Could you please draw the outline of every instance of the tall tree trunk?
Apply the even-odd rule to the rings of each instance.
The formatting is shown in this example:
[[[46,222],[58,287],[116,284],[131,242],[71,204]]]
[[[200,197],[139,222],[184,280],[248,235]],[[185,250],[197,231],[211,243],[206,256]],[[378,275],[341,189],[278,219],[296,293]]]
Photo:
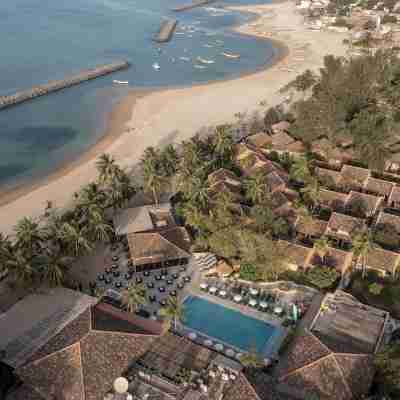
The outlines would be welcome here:
[[[156,207],[158,207],[158,198],[157,193],[155,187],[152,188],[153,194],[153,195]]]

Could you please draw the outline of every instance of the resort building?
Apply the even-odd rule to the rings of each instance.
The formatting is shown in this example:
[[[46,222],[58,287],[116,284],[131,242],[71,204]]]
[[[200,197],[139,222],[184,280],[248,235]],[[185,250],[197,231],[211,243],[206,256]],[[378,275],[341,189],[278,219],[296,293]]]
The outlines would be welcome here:
[[[328,188],[333,189],[339,187],[341,179],[341,175],[339,171],[319,167],[315,167],[315,174],[319,179],[321,181],[322,185]]]
[[[115,216],[114,221],[115,230],[119,236],[126,236],[129,248],[131,261],[133,266],[138,272],[147,269],[157,269],[170,267],[187,264],[191,256],[190,251],[191,239],[185,228],[176,225],[169,203],[156,206],[145,206],[125,209]]]
[[[314,251],[313,256],[310,260],[309,265],[310,268],[317,266],[321,266],[325,267],[334,268],[343,276],[351,267],[353,258],[353,253],[341,250],[328,246],[326,250],[326,254],[322,257],[315,252]]]
[[[394,186],[390,195],[387,202],[389,207],[394,208],[400,208],[400,186]]]
[[[242,192],[242,184],[240,180],[232,171],[222,168],[221,168],[211,173],[208,177],[208,182],[209,184],[208,193],[211,199],[220,194],[224,193],[230,196],[233,202],[238,203],[243,203],[245,199]]]
[[[378,248],[374,248],[370,250],[364,260],[361,256],[356,262],[356,267],[359,269],[364,269],[377,272],[379,274],[384,277],[387,276],[396,277],[399,265],[400,259],[400,254],[390,251]]]
[[[364,190],[366,193],[384,197],[385,201],[387,201],[395,185],[394,183],[380,179],[377,179],[370,176],[368,178],[364,188]]]
[[[356,207],[360,208],[365,217],[370,217],[374,215],[377,211],[383,199],[383,198],[368,194],[352,191],[351,190],[347,198],[346,207],[349,212],[350,212]]]
[[[339,244],[350,244],[353,235],[361,232],[365,229],[366,225],[364,220],[360,218],[356,218],[351,216],[334,212],[331,214],[330,218],[326,227],[325,235],[335,241]]]
[[[302,270],[307,269],[312,258],[314,253],[314,249],[309,247],[303,246],[302,245],[286,241],[281,240],[278,242],[284,253],[287,257],[288,269],[295,271],[299,269]]]
[[[367,169],[353,166],[351,165],[343,165],[341,172],[341,184],[349,190],[351,189],[354,190],[359,191],[363,188],[368,178],[370,177],[371,171]]]
[[[322,399],[349,400],[360,399],[368,394],[371,386],[374,373],[373,356],[380,348],[385,327],[388,317],[387,313],[359,302],[349,294],[338,290],[334,293],[326,295],[310,324],[293,341],[280,362],[276,375],[279,382],[290,387],[299,394],[299,398],[303,399],[301,392],[313,393]]]
[[[319,194],[318,202],[321,207],[334,211],[339,212],[344,212],[348,198],[348,195],[343,193],[338,192],[325,189],[320,189]]]

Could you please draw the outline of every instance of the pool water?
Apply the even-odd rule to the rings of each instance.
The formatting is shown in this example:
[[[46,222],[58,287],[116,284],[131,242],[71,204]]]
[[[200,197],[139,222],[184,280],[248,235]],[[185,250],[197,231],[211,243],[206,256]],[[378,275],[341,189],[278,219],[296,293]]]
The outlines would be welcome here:
[[[248,316],[218,304],[210,302],[198,297],[188,297],[184,302],[184,312],[183,325],[187,328],[204,334],[207,336],[243,351],[256,351],[257,353],[266,355],[272,352],[274,345],[275,339],[281,335],[280,327],[276,327],[265,322]]]

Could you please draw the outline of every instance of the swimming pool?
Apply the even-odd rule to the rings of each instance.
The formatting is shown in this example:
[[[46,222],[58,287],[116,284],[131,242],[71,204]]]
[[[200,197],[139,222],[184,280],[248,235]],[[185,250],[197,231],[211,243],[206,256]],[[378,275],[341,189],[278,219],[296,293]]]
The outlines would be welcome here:
[[[260,354],[269,355],[277,350],[276,348],[278,340],[282,335],[283,331],[279,328],[260,320],[247,316],[242,313],[198,297],[191,296],[184,300],[184,312],[183,325],[190,330],[196,331],[202,333],[206,336],[243,351],[255,351]]]

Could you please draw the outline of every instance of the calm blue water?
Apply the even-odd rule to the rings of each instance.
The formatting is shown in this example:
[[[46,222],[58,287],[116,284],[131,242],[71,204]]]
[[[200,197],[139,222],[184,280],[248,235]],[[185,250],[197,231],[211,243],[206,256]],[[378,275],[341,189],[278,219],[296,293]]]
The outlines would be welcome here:
[[[269,62],[275,51],[269,42],[240,36],[231,32],[230,27],[251,17],[250,16],[211,8],[201,8],[178,14],[172,13],[169,9],[187,0],[71,0],[65,1],[43,0],[1,0],[0,5],[0,26],[1,48],[0,77],[0,95],[4,95],[54,79],[58,79],[87,68],[121,59],[128,59],[133,64],[130,69],[0,112],[0,189],[50,173],[65,160],[76,157],[98,140],[104,132],[104,121],[112,106],[128,89],[121,87],[111,87],[112,79],[128,80],[131,87],[182,85],[232,77],[244,71],[252,70]],[[184,31],[184,35],[175,35],[171,42],[160,46],[152,43],[151,37],[158,29],[161,17],[174,15],[179,19],[178,31]],[[188,57],[194,59],[199,56],[216,61],[203,69],[194,68],[192,61],[182,61],[178,57]],[[240,53],[242,57],[238,60],[227,59],[221,55],[221,51]],[[150,66],[157,61],[162,68],[157,72]],[[227,4],[244,4],[245,0],[232,0]],[[266,2],[259,0],[251,0],[252,4]],[[223,3],[215,3],[212,7],[220,7]]]
[[[275,336],[277,328],[264,322],[245,315],[241,313],[197,297],[188,297],[184,303],[184,315],[183,324],[187,327],[205,334],[211,337],[245,351],[248,350],[257,350],[258,353],[264,353],[266,349],[266,344],[272,336]]]

